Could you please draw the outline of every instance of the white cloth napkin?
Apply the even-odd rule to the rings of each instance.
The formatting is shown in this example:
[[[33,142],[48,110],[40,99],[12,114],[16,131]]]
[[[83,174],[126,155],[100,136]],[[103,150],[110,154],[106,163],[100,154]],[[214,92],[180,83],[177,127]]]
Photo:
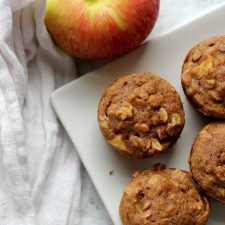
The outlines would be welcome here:
[[[0,0],[0,181],[0,225],[74,225],[79,223],[78,210],[81,186],[80,175],[80,163],[77,155],[70,141],[57,120],[50,103],[50,95],[56,87],[72,79],[76,72],[72,59],[56,47],[49,36],[44,24],[45,6],[45,0]]]

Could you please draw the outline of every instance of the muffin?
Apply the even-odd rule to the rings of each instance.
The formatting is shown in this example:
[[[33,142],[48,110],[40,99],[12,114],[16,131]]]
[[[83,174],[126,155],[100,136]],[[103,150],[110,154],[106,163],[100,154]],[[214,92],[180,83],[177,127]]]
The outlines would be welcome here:
[[[190,168],[194,179],[202,190],[210,197],[217,201],[221,203],[225,203],[225,122],[218,122],[216,123],[212,123],[204,127],[196,138],[193,144],[192,149],[189,160]]]
[[[218,36],[207,39],[201,42],[190,50],[184,62],[182,72],[182,85],[185,93],[188,98],[193,105],[202,113],[207,116],[221,119],[225,118],[225,36]]]
[[[175,89],[165,80],[150,73],[145,73],[143,74],[133,74],[120,77],[113,82],[105,91],[100,101],[98,109],[98,118],[100,129],[106,140],[111,146],[123,155],[124,155],[136,158],[145,158],[155,156],[167,150],[177,139],[181,133],[185,122],[183,106],[179,96]]]
[[[206,197],[199,194],[193,182],[189,173],[178,169],[166,169],[164,165],[160,164],[157,164],[150,169],[143,172],[135,173],[133,180],[129,183],[124,192],[120,205],[120,216],[124,225],[167,225],[171,224],[178,225],[205,225],[207,221],[209,213],[209,203]]]

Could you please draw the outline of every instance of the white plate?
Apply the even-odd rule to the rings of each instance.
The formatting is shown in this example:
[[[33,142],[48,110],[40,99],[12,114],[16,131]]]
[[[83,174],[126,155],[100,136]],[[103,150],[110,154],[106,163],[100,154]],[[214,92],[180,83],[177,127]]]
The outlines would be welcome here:
[[[157,39],[152,40],[132,53],[78,79],[55,91],[52,96],[52,102],[59,117],[70,136],[81,158],[115,225],[121,225],[118,210],[119,204],[124,188],[131,178],[132,173],[136,170],[149,168],[153,163],[160,162],[164,163],[169,167],[173,167],[182,168],[188,170],[188,166],[187,161],[191,146],[195,136],[204,125],[203,118],[192,107],[187,101],[182,90],[180,79],[181,68],[182,62],[188,50],[194,45],[200,41],[210,36],[216,35],[225,34],[225,4],[224,6],[184,26]],[[163,77],[173,84],[180,94],[183,102],[186,114],[186,124],[182,134],[172,152],[166,153],[162,156],[147,160],[135,160],[122,157],[110,148],[105,142],[99,130],[97,119],[97,108],[100,97],[107,85],[119,75],[145,71],[150,71]],[[225,221],[225,207],[213,203],[211,215],[208,225],[224,225]],[[115,171],[112,176],[108,175],[111,170]]]

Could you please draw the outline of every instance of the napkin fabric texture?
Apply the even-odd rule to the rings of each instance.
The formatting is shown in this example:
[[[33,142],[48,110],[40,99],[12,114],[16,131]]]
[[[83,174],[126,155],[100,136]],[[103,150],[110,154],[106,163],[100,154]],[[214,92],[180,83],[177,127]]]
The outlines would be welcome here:
[[[79,208],[81,183],[80,178],[80,162],[72,144],[59,123],[51,105],[50,96],[54,89],[71,80],[76,73],[73,60],[54,45],[47,31],[44,22],[46,0],[0,0],[0,181],[0,225],[74,225],[79,224]]]

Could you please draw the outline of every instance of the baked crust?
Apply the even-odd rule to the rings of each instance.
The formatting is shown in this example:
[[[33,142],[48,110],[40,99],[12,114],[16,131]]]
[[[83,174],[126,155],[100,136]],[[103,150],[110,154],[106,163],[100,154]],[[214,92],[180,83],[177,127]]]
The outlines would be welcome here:
[[[164,165],[158,164],[143,172],[136,172],[133,179],[126,188],[123,195],[120,206],[120,215],[124,225],[153,225],[157,224],[164,225],[172,224],[181,225],[205,225],[209,215],[209,203],[206,197],[199,194],[191,178],[190,173],[179,169],[167,169]]]
[[[177,139],[181,133],[185,123],[183,106],[179,96],[174,87],[165,80],[157,76],[150,73],[145,73],[143,74],[133,74],[120,77],[113,82],[105,91],[100,101],[98,109],[98,118],[100,129],[106,140],[112,147],[124,155],[136,158],[143,158],[155,156],[167,150]]]
[[[193,144],[189,160],[190,168],[194,179],[202,190],[210,197],[219,202],[225,204],[225,122],[215,122],[217,123],[212,123],[204,127],[200,132],[196,138]]]
[[[225,119],[225,36],[215,36],[207,39],[201,42],[189,51],[183,64],[182,73],[181,79],[183,88],[186,95],[192,104],[202,113],[206,116],[217,118]]]

